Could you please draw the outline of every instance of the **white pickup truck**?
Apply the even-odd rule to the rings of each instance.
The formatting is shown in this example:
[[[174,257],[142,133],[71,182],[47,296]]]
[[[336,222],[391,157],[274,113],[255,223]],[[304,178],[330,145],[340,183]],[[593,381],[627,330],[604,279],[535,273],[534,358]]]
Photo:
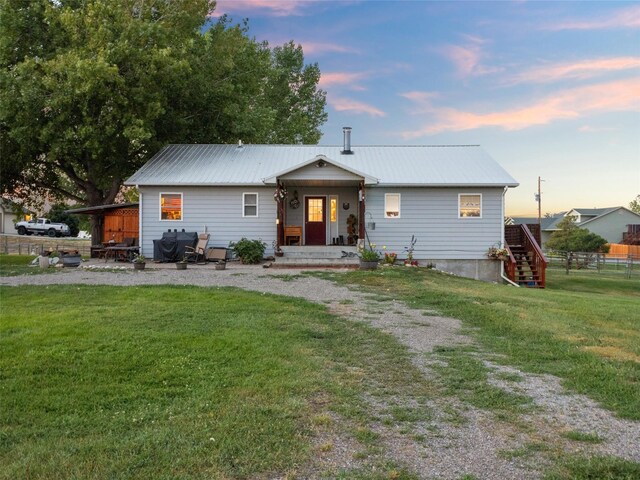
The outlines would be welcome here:
[[[33,234],[46,235],[50,237],[70,236],[70,230],[69,226],[63,223],[52,223],[49,219],[41,218],[36,219],[33,219],[29,221],[23,221],[15,223],[15,227],[19,235],[29,235]]]

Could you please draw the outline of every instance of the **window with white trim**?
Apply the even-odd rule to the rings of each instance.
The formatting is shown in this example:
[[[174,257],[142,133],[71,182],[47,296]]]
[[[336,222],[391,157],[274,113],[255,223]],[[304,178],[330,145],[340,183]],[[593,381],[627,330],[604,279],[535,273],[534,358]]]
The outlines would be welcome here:
[[[385,203],[384,218],[400,218],[400,211],[401,195],[394,193],[386,193],[385,196]]]
[[[458,194],[459,203],[459,218],[482,218],[482,194]]]
[[[258,193],[243,193],[243,217],[258,217]]]
[[[165,193],[161,192],[159,196],[160,208],[160,220],[173,221],[181,221],[183,218],[183,197],[182,193]]]

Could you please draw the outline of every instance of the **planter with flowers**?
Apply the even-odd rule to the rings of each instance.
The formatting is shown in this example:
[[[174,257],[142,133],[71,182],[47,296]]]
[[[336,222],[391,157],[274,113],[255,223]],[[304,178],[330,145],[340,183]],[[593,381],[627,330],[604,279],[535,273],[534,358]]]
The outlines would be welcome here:
[[[375,244],[369,244],[369,248],[365,247],[361,248],[359,251],[360,262],[359,267],[362,270],[373,270],[378,268],[378,264],[380,260],[380,256],[379,252],[375,250]]]
[[[142,255],[136,255],[133,260],[132,262],[134,267],[134,270],[144,270],[146,266],[146,258]]]
[[[488,249],[487,256],[491,259],[502,261],[508,260],[509,256],[509,251],[505,248],[493,246]]]

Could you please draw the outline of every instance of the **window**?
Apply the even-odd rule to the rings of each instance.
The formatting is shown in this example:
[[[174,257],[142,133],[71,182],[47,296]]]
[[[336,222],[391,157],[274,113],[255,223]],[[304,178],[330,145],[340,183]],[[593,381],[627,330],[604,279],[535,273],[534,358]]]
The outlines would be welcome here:
[[[459,218],[481,218],[482,194],[459,194]]]
[[[333,197],[331,197],[330,202],[330,221],[333,222],[337,222],[337,198]]]
[[[387,193],[389,194],[385,194],[385,215],[384,213],[385,218],[400,218],[400,201],[401,195],[399,194]]]
[[[183,218],[183,212],[182,193],[160,193],[160,220],[177,221],[181,221]]]
[[[243,193],[243,217],[258,217],[258,193]]]

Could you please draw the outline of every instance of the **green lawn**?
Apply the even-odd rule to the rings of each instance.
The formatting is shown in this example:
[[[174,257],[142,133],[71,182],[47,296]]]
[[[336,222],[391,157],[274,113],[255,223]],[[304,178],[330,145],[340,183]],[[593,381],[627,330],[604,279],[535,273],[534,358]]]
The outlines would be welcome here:
[[[159,287],[55,286],[0,288],[1,319],[0,326],[0,478],[255,478],[290,473],[314,455],[308,438],[315,424],[327,422],[329,408],[339,412],[355,426],[367,424],[367,412],[360,395],[365,382],[372,388],[392,388],[419,396],[427,391],[403,348],[387,334],[328,315],[323,307],[296,300],[229,289],[209,289],[190,287]]]
[[[31,266],[31,262],[37,257],[30,255],[12,255],[0,254],[0,277],[23,275],[31,275],[45,273],[55,273],[56,269],[52,268],[44,269],[39,268],[39,266]]]
[[[325,275],[341,283],[359,285],[373,292],[401,299],[414,308],[437,311],[444,315],[460,318],[488,351],[505,354],[505,362],[514,364],[530,372],[554,374],[562,378],[568,388],[588,395],[624,418],[640,420],[640,279],[626,279],[620,276],[566,274],[558,271],[548,271],[548,288],[543,290],[518,288],[474,281],[424,269],[408,269],[399,267],[371,272],[354,271],[344,275],[331,274]]]

